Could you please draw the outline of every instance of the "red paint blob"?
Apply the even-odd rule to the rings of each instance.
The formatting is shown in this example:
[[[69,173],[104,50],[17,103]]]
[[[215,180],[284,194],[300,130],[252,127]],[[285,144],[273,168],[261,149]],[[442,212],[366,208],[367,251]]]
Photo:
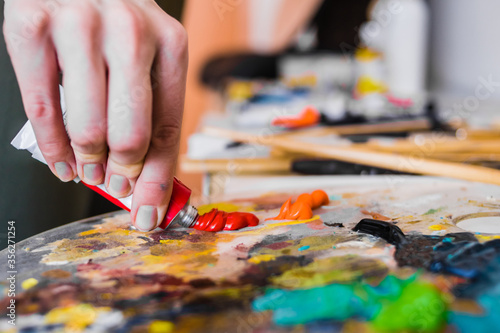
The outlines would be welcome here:
[[[198,230],[210,231],[211,232],[216,232],[224,230],[237,230],[249,226],[258,226],[259,220],[254,214],[243,212],[237,212],[227,213],[216,209],[212,209],[211,211],[207,213],[200,216],[197,221],[193,227]]]

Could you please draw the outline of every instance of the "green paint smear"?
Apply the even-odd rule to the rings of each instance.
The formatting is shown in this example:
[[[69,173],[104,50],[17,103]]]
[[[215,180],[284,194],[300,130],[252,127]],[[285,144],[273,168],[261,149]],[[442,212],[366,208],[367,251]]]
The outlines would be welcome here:
[[[377,276],[381,278],[385,276],[388,272],[387,266],[381,261],[376,259],[366,258],[354,255],[345,255],[347,256],[333,257],[316,260],[308,265],[288,270],[280,276],[270,278],[273,286],[290,289],[300,289],[317,287],[339,282],[345,283],[358,280],[365,276],[375,277]]]
[[[389,275],[376,287],[358,282],[351,284],[333,284],[322,287],[295,290],[269,289],[262,297],[255,299],[252,304],[255,311],[273,310],[273,321],[278,325],[294,325],[303,324],[317,320],[335,320],[342,321],[354,317],[370,321],[373,328],[378,331],[387,332],[433,332],[441,329],[446,324],[446,312],[448,306],[438,289],[433,285],[427,282],[417,281],[415,276],[405,280]]]
[[[384,306],[372,322],[373,327],[377,330],[396,332],[404,331],[421,332],[434,332],[441,329],[444,325],[446,321],[446,317],[447,305],[438,289],[433,285],[427,282],[415,282],[405,287],[397,300]]]
[[[437,213],[441,211],[447,207],[440,207],[436,209],[430,209],[425,213],[422,215],[429,215]]]

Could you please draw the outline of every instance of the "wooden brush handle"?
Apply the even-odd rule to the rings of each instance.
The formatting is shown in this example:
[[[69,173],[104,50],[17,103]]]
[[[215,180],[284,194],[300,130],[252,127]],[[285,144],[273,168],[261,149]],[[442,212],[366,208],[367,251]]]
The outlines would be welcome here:
[[[420,157],[419,155],[410,156],[371,150],[366,148],[361,148],[349,146],[344,147],[331,145],[319,144],[313,144],[298,140],[298,138],[284,137],[277,135],[265,135],[261,136],[251,135],[233,130],[217,128],[205,128],[204,132],[211,135],[226,137],[230,138],[236,141],[272,146],[288,150],[292,152],[301,153],[353,163],[373,166],[403,172],[430,175],[441,176],[500,185],[500,171],[495,169],[458,163],[448,162]]]

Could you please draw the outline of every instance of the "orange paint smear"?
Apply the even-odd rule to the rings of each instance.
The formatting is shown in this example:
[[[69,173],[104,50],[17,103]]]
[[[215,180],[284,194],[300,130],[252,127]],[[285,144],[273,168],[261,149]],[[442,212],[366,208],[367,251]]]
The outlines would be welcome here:
[[[292,205],[290,198],[283,204],[277,217],[265,219],[268,220],[303,220],[310,219],[314,216],[312,210],[320,207],[329,203],[329,198],[327,194],[322,190],[314,190],[311,194],[305,193],[299,195],[296,201]]]
[[[371,212],[363,209],[361,212],[363,214],[372,216],[373,219],[378,220],[385,221],[389,221],[392,219],[388,217],[381,214],[375,212]]]
[[[216,232],[224,230],[237,230],[249,226],[258,226],[259,220],[254,214],[243,212],[236,212],[228,213],[217,209],[213,209],[205,214],[201,215],[198,219],[196,223],[193,227],[198,230],[202,230],[212,232]]]
[[[280,126],[291,129],[312,126],[318,124],[320,120],[320,114],[315,108],[308,106],[301,112],[298,115],[292,116],[276,117],[278,118],[273,119],[272,124],[274,126]]]

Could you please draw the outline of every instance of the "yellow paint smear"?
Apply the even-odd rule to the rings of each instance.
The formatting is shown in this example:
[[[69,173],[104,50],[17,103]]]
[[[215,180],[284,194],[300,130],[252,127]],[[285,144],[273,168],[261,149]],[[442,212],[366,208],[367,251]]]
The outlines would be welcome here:
[[[320,218],[319,215],[316,215],[311,218],[312,219],[300,220],[289,220],[281,222],[273,223],[267,223],[263,226],[268,227],[272,227],[272,228],[280,226],[286,226],[291,225],[302,224],[314,221]]]
[[[148,265],[161,264],[161,263],[168,262],[168,260],[166,257],[153,255],[144,255],[146,256],[142,256],[141,258],[147,266]]]
[[[23,281],[22,284],[21,283],[23,289],[27,290],[32,288],[38,284],[38,280],[37,280],[34,278],[30,278],[28,279]]]
[[[78,234],[80,236],[85,236],[93,234],[98,233],[98,230],[96,230],[92,229],[92,230],[85,231]]]
[[[476,238],[481,241],[489,241],[495,239],[500,239],[500,236],[498,235],[493,235],[489,236],[483,235],[476,235]]]
[[[274,260],[276,259],[276,256],[271,254],[261,254],[263,255],[258,255],[248,259],[248,262],[255,264],[260,264],[258,263]]]
[[[303,220],[286,220],[281,222],[277,222],[273,223],[272,221],[265,222],[260,222],[259,227],[248,228],[248,230],[243,230],[239,231],[237,230],[227,234],[219,234],[219,241],[223,236],[230,235],[233,237],[244,235],[259,234],[264,231],[272,229],[283,226],[288,226],[300,224],[304,224],[320,219],[320,215],[314,215],[311,219]],[[260,221],[264,221],[261,218]]]
[[[149,333],[167,333],[174,332],[175,326],[172,322],[168,321],[156,320],[152,322],[151,323],[148,330]]]
[[[181,246],[182,245],[182,241],[180,240],[164,239],[163,239],[159,241],[161,242],[159,243],[166,244],[170,244],[178,246]]]
[[[228,202],[221,202],[217,203],[210,204],[204,205],[202,205],[198,207],[198,213],[201,215],[207,213],[213,209],[216,209],[227,212],[231,212],[242,211],[246,212],[250,211],[254,211],[253,206],[242,206],[238,205]]]
[[[445,230],[446,228],[445,226],[441,225],[432,225],[428,227],[430,228],[428,229],[436,231]]]
[[[52,309],[45,317],[46,324],[64,324],[67,331],[72,331],[77,332],[84,331],[86,327],[94,323],[99,313],[104,312],[108,312],[112,309],[108,307],[95,307],[90,304],[83,303],[75,305]]]

